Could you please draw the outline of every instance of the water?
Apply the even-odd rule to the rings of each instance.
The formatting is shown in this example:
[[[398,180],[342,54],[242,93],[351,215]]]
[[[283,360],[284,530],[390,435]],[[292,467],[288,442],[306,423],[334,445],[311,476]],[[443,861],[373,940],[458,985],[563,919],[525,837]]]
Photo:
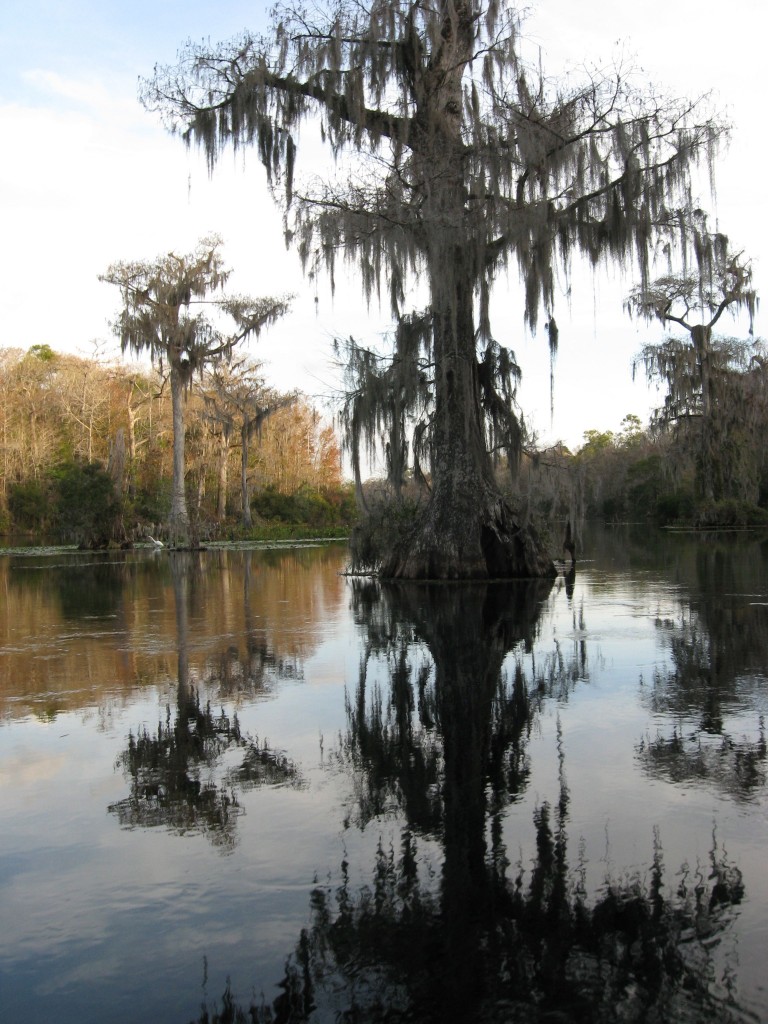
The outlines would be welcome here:
[[[64,551],[18,552],[0,557],[0,1015],[5,1024],[31,1020],[188,1022],[231,1001],[260,1020],[575,1020],[768,1020],[764,959],[768,947],[767,796],[768,545],[762,537],[711,538],[606,529],[589,533],[576,575],[548,584],[389,587],[343,577],[344,548],[214,549],[193,556],[146,551],[92,555]]]

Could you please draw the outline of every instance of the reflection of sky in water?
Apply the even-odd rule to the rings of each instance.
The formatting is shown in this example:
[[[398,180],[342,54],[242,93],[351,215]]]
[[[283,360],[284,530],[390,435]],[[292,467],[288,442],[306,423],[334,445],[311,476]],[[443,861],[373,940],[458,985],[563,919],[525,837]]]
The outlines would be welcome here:
[[[221,652],[240,664],[237,688],[222,699],[230,715],[236,706],[242,732],[286,754],[301,772],[304,786],[257,787],[240,792],[235,846],[225,854],[200,830],[122,829],[107,807],[125,798],[130,784],[116,763],[132,730],[155,731],[176,699],[176,620],[173,587],[163,567],[133,566],[109,621],[66,619],[54,592],[16,580],[6,620],[0,610],[0,635],[9,641],[0,651],[0,921],[0,1000],[4,1020],[189,1020],[200,1009],[204,957],[208,965],[208,994],[218,998],[228,974],[244,989],[275,984],[307,918],[312,881],[334,877],[343,855],[363,882],[379,838],[397,843],[398,822],[390,817],[343,830],[355,787],[333,755],[346,728],[344,696],[356,688],[363,630],[351,620],[348,584],[337,575],[343,554],[321,560],[253,562],[244,582],[242,560],[234,556],[187,586],[189,677],[220,711]],[[670,644],[697,583],[692,560],[632,572],[590,561],[579,568],[571,598],[559,580],[543,610],[533,653],[519,646],[504,659],[508,674],[518,658],[530,677],[557,654],[575,667],[567,690],[542,702],[527,749],[531,772],[526,789],[505,812],[504,834],[509,860],[526,868],[534,855],[533,809],[559,796],[558,721],[569,793],[569,861],[574,867],[582,854],[588,885],[598,891],[607,877],[648,873],[657,827],[670,886],[683,861],[706,872],[714,834],[743,872],[748,896],[717,955],[724,964],[737,948],[741,989],[766,1010],[768,1002],[759,995],[767,937],[768,884],[763,866],[767,801],[764,785],[742,800],[704,778],[675,783],[649,769],[637,752],[642,741],[696,726],[697,707],[687,715],[658,712],[649,697],[659,675],[672,671]],[[730,686],[723,727],[732,738],[757,737],[757,715],[766,709],[765,679],[741,666]],[[215,778],[237,762],[238,750],[227,750],[215,766],[200,765],[200,778]],[[768,593],[745,585],[743,604],[755,608]],[[387,682],[383,659],[374,659],[371,681]],[[425,839],[419,845],[423,857],[437,858],[438,845]],[[34,684],[25,685],[24,671],[34,665]],[[259,656],[248,663],[246,636]],[[244,618],[244,594],[251,603],[249,621]]]
[[[652,859],[654,830],[658,828],[669,885],[674,883],[684,862],[708,876],[713,837],[735,857],[747,880],[748,900],[740,910],[741,942],[731,936],[724,941],[719,955],[721,963],[738,952],[738,974],[744,988],[763,992],[764,960],[768,931],[765,914],[768,888],[764,856],[765,831],[768,815],[765,787],[760,787],[746,806],[708,779],[687,778],[680,786],[647,774],[638,757],[638,743],[678,730],[686,737],[697,729],[697,708],[680,715],[648,713],[655,673],[670,672],[669,639],[676,631],[688,596],[684,587],[653,576],[607,577],[588,564],[579,571],[571,601],[560,591],[541,620],[539,647],[545,651],[555,643],[566,657],[578,658],[580,641],[586,640],[587,664],[566,699],[545,704],[528,751],[533,772],[526,793],[506,817],[505,836],[513,861],[515,850],[524,867],[532,861],[534,850],[529,825],[533,808],[545,801],[556,803],[558,788],[557,722],[561,725],[569,803],[570,860],[575,864],[581,850],[586,858],[587,885],[598,891],[608,875],[645,876]],[[760,717],[768,710],[768,692],[764,675],[746,675],[733,678],[724,725],[730,738],[757,741]],[[722,746],[722,738],[697,735],[690,744]],[[764,665],[768,668],[768,647],[763,636]],[[745,595],[738,595],[747,604],[755,603]]]

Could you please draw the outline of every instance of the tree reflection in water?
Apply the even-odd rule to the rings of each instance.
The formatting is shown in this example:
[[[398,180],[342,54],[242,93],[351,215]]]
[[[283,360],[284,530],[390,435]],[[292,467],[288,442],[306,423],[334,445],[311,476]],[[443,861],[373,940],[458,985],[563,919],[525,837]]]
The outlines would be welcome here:
[[[269,605],[268,600],[262,599],[255,608],[253,599],[255,579],[252,552],[247,552],[241,559],[240,565],[243,577],[242,608],[245,650],[240,651],[237,645],[232,645],[217,657],[208,659],[205,673],[223,700],[246,696],[250,698],[268,692],[275,678],[284,679],[302,678],[302,659],[295,650],[290,652],[280,649],[280,645],[270,633],[265,610]],[[225,564],[219,563],[219,571],[226,571]],[[291,599],[296,601],[296,595],[291,593]]]
[[[239,792],[258,786],[282,784],[303,785],[300,773],[285,754],[242,734],[236,712],[229,718],[223,709],[216,715],[209,702],[203,707],[197,691],[190,681],[189,662],[188,617],[190,583],[198,566],[192,553],[169,553],[175,600],[178,651],[178,681],[175,713],[167,706],[165,723],[161,722],[153,735],[145,727],[136,735],[129,733],[127,749],[118,758],[117,766],[122,768],[131,785],[130,795],[108,807],[117,816],[121,826],[127,828],[160,826],[180,833],[201,832],[224,851],[231,850],[236,842],[236,822],[242,810],[238,797]]]
[[[683,876],[673,895],[667,895],[659,837],[648,837],[654,856],[648,879],[610,882],[594,897],[586,893],[582,870],[568,865],[569,798],[562,741],[557,803],[541,803],[534,817],[536,852],[531,872],[511,871],[503,840],[502,811],[525,787],[528,739],[540,702],[550,693],[564,698],[581,673],[578,654],[570,664],[559,652],[527,676],[520,656],[505,679],[506,655],[531,647],[546,584],[435,586],[355,587],[355,606],[359,621],[368,628],[368,644],[356,693],[348,708],[348,730],[335,756],[357,775],[356,807],[349,817],[357,826],[396,808],[403,820],[397,849],[379,843],[369,885],[355,887],[345,858],[337,885],[316,886],[311,899],[311,925],[302,932],[274,1002],[239,1006],[228,986],[221,1009],[204,1008],[199,1022],[379,1022],[680,1021],[737,1019],[726,992],[716,986],[708,950],[742,896],[741,874],[713,844],[710,878]],[[438,879],[420,848],[437,839],[443,862]],[[368,678],[375,657],[389,665],[388,690]]]
[[[646,696],[653,712],[675,720],[667,735],[645,736],[637,746],[638,757],[648,772],[675,783],[691,783],[709,786],[740,801],[750,800],[765,785],[768,777],[768,754],[763,716],[756,714],[754,694],[764,687],[768,650],[768,606],[752,596],[761,592],[762,580],[744,580],[744,566],[715,544],[698,548],[695,565],[697,579],[696,598],[682,601],[678,619],[657,621],[670,654],[671,667],[657,671]],[[753,558],[759,572],[763,559]]]

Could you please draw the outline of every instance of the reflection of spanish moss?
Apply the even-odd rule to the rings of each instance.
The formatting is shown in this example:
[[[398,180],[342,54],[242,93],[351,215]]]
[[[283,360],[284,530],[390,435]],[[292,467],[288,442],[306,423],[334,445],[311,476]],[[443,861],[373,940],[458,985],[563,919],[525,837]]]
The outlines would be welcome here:
[[[649,880],[613,881],[591,902],[566,862],[567,836],[563,821],[569,799],[564,791],[555,812],[544,803],[535,814],[536,854],[528,881],[521,870],[513,880],[489,871],[492,898],[484,903],[482,914],[468,914],[460,923],[468,932],[461,954],[471,956],[471,984],[457,991],[456,974],[467,980],[467,965],[453,960],[444,902],[421,863],[416,840],[407,828],[402,834],[399,853],[379,845],[370,884],[355,891],[350,883],[348,865],[343,862],[339,886],[317,887],[312,896],[312,920],[288,962],[279,997],[270,1005],[238,1006],[228,986],[221,1011],[206,1007],[199,1020],[212,1024],[234,1021],[279,1024],[332,1020],[371,1022],[586,1022],[711,1021],[726,1022],[746,1019],[715,974],[710,953],[744,894],[740,873],[714,845],[709,876],[684,874],[673,896],[665,895],[662,849],[656,837]]]
[[[361,827],[380,816],[400,810],[416,833],[440,836],[443,830],[444,763],[443,730],[458,716],[458,728],[467,727],[467,738],[472,734],[469,709],[446,701],[452,685],[444,685],[438,693],[436,666],[424,644],[412,641],[413,633],[396,626],[388,637],[383,631],[362,659],[355,694],[346,701],[348,728],[335,755],[337,762],[352,773],[355,801],[345,823]],[[546,698],[565,699],[582,673],[585,658],[581,649],[567,657],[558,644],[550,654],[536,658],[528,672],[521,657],[515,660],[509,672],[498,669],[497,681],[487,701],[474,705],[480,716],[474,732],[485,737],[486,746],[480,752],[484,778],[478,777],[479,788],[472,801],[481,807],[488,793],[495,812],[522,796],[531,772],[527,746],[535,716]],[[376,676],[385,670],[388,684],[384,688]]]
[[[755,738],[735,738],[724,731],[718,736],[675,727],[669,737],[644,738],[637,746],[637,754],[640,762],[647,771],[670,782],[708,785],[741,801],[752,799],[768,780],[768,753],[763,715],[759,717]]]
[[[697,548],[696,567],[698,590],[695,597],[681,600],[679,615],[674,619],[660,619],[656,622],[670,651],[671,666],[668,671],[658,672],[648,696],[653,710],[697,719],[702,732],[720,733],[729,714],[743,706],[745,696],[763,688],[765,666],[768,661],[768,606],[753,596],[763,591],[762,558],[756,552],[747,563],[728,556],[717,546]]]
[[[173,553],[169,562],[174,592],[178,649],[178,684],[175,719],[168,706],[165,724],[159,723],[157,735],[150,735],[145,729],[136,736],[129,734],[127,749],[117,761],[131,782],[131,795],[109,807],[125,828],[162,826],[178,833],[203,833],[216,845],[228,851],[235,847],[237,818],[244,812],[237,795],[244,790],[263,785],[302,784],[298,770],[283,754],[242,735],[236,713],[231,720],[221,708],[221,715],[215,716],[209,703],[203,708],[198,694],[190,682],[188,628],[189,610],[199,602],[200,556],[187,553]],[[240,766],[228,767],[223,764],[226,753],[243,752]],[[248,665],[254,664],[249,654]]]
[[[763,717],[744,733],[743,707],[756,705],[756,695],[762,694],[768,651],[768,607],[753,597],[762,590],[762,557],[751,557],[742,562],[731,557],[717,544],[697,546],[695,564],[699,588],[696,598],[681,602],[679,617],[656,620],[670,654],[670,666],[655,672],[652,686],[642,689],[652,713],[675,717],[677,723],[669,735],[645,736],[636,747],[639,760],[648,772],[670,782],[710,786],[743,802],[766,786],[768,761]]]
[[[303,788],[305,783],[298,769],[285,754],[269,748],[266,744],[259,746],[258,739],[244,744],[245,751],[240,765],[229,770],[226,777],[228,782],[244,790],[265,786],[289,785],[294,788]]]
[[[382,689],[378,683],[369,688],[370,651],[361,665],[354,701],[347,697],[346,703],[348,730],[336,755],[339,762],[351,770],[355,788],[355,824],[364,827],[367,822],[401,806],[415,828],[426,833],[437,832],[440,820],[439,781],[441,758],[434,726],[435,708],[428,687],[431,666],[426,660],[414,666],[411,662],[407,641],[395,640],[388,664],[390,691],[385,705]]]
[[[354,887],[345,859],[336,885],[316,886],[311,899],[312,918],[288,963],[277,1001],[242,1007],[228,988],[221,1013],[205,1008],[200,1022],[249,1021],[260,1024],[338,1021],[437,1024],[566,1021],[600,1024],[627,1022],[732,1020],[728,993],[715,977],[709,948],[720,936],[743,893],[740,873],[714,845],[709,874],[687,872],[673,894],[664,883],[661,844],[656,836],[649,878],[607,882],[601,893],[587,894],[584,852],[574,871],[568,863],[569,788],[566,776],[566,745],[559,717],[557,723],[559,797],[554,807],[543,802],[534,813],[535,851],[532,866],[511,871],[505,845],[504,809],[524,790],[529,769],[528,738],[543,700],[566,697],[587,666],[586,650],[576,645],[570,657],[558,646],[546,657],[532,655],[539,613],[548,591],[533,585],[397,586],[366,585],[353,592],[358,621],[367,628],[367,649],[337,758],[356,778],[355,820],[363,826],[376,815],[398,810],[404,817],[397,851],[380,841],[368,886]],[[439,870],[429,854],[437,840],[443,851]]]
[[[225,650],[207,659],[204,672],[205,687],[215,687],[220,700],[251,698],[269,693],[278,681],[299,679],[303,678],[303,667],[298,658],[279,657],[263,638],[250,634],[246,638],[245,650],[241,652],[236,645],[231,645]]]
[[[238,799],[238,792],[261,785],[302,784],[299,772],[283,754],[242,735],[236,713],[231,719],[223,711],[215,716],[209,703],[203,708],[195,690],[180,691],[178,713],[174,719],[169,706],[165,723],[159,723],[156,736],[144,729],[136,735],[129,733],[128,746],[117,761],[131,783],[130,796],[109,806],[109,812],[116,814],[122,828],[163,827],[179,833],[203,833],[217,846],[230,850],[236,844],[236,820],[243,811]],[[218,782],[211,776],[226,752],[235,749],[243,751],[240,766],[220,770]]]
[[[499,811],[508,803],[516,801],[523,793],[527,785],[530,773],[530,763],[527,747],[532,721],[540,702],[540,694],[528,686],[521,662],[517,662],[511,684],[504,676],[500,680],[491,709],[491,725],[487,764],[487,775],[493,798],[494,810]]]

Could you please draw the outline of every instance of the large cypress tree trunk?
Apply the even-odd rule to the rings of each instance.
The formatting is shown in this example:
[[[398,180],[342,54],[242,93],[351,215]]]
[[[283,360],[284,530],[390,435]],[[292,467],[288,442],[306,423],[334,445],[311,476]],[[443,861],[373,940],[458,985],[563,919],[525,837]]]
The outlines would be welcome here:
[[[171,544],[178,546],[187,546],[189,542],[189,520],[186,501],[185,486],[185,443],[184,420],[184,384],[180,369],[172,362],[170,368],[170,377],[173,425],[173,471],[171,507],[169,519],[169,529]]]
[[[547,577],[556,574],[553,564],[532,526],[520,524],[496,482],[491,458],[485,444],[473,320],[472,275],[467,269],[465,251],[458,247],[453,249],[452,295],[434,315],[434,347],[436,371],[436,396],[432,470],[432,494],[415,531],[392,554],[382,567],[383,577],[409,579],[482,579]],[[443,281],[434,285],[432,296],[445,295],[445,260],[443,256]]]

